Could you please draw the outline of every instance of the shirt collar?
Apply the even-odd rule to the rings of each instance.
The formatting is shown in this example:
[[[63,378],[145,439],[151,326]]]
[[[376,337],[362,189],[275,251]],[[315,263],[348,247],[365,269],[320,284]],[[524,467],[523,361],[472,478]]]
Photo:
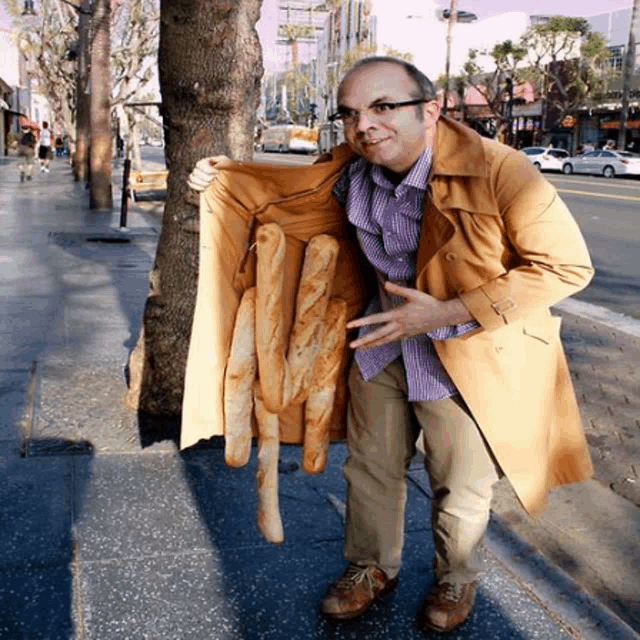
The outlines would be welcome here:
[[[398,194],[404,193],[410,187],[418,189],[425,192],[432,160],[432,147],[428,146],[399,185],[395,186],[391,181],[386,178],[380,166],[374,165],[371,172],[371,177],[374,183],[380,187],[385,189],[394,191]]]

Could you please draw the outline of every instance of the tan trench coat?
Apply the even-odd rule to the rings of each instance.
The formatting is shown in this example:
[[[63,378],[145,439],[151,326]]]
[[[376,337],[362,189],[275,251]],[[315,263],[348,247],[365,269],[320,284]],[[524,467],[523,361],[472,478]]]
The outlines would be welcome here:
[[[458,339],[434,343],[441,361],[470,408],[484,436],[524,507],[532,514],[544,506],[549,488],[589,478],[592,468],[573,388],[559,337],[560,319],[551,316],[548,307],[585,287],[594,273],[578,226],[553,188],[523,155],[442,116],[437,125],[436,143],[418,255],[416,287],[443,301],[458,295],[482,328]],[[334,149],[331,160],[302,168],[278,168],[255,164],[237,164],[224,171],[202,197],[198,295],[186,374],[181,446],[188,447],[200,439],[223,434],[222,384],[237,305],[244,289],[255,284],[255,260],[251,247],[257,223],[278,221],[287,236],[287,284],[285,316],[289,329],[293,320],[295,292],[301,269],[305,242],[318,233],[332,233],[342,245],[333,293],[347,300],[350,319],[361,314],[375,282],[346,223],[346,215],[330,192],[354,154],[345,146]],[[301,405],[281,413],[281,442],[301,443],[304,430]],[[345,436],[346,374],[341,380],[335,411],[332,440]]]

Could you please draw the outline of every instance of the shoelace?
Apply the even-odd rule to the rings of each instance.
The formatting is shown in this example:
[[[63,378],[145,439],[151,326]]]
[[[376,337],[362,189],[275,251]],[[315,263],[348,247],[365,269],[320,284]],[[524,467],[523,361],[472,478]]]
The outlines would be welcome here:
[[[358,584],[366,579],[368,584],[369,589],[373,590],[374,583],[371,574],[371,567],[362,567],[355,565],[351,565],[340,579],[336,585],[338,589],[347,589]]]
[[[442,585],[444,589],[442,593],[442,597],[443,599],[454,603],[459,601],[461,597],[463,589],[463,585],[458,585],[446,583]]]

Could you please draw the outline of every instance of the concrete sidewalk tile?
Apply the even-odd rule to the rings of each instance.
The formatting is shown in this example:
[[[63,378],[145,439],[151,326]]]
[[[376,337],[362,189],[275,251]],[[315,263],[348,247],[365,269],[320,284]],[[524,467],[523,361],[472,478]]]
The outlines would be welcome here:
[[[135,558],[111,562],[95,562],[83,563],[80,575],[83,610],[79,620],[84,640],[132,640],[140,638],[152,638],[156,640],[202,640],[211,638],[217,640],[239,640],[247,637],[240,630],[240,622],[232,607],[227,604],[225,596],[225,578],[221,563],[216,554],[210,552]]]
[[[119,339],[116,344],[109,345],[112,350],[110,357],[117,358],[109,368],[102,368],[77,356],[73,361],[68,357],[57,360],[52,356],[48,362],[38,365],[38,402],[36,406],[32,435],[35,440],[54,438],[89,442],[95,450],[132,451],[140,449],[136,414],[123,404],[126,387],[124,377],[125,349]]]
[[[5,570],[29,567],[41,567],[69,563],[72,551],[72,469],[70,460],[63,458],[36,459],[22,458],[16,453],[0,452],[0,550],[0,570]]]
[[[184,476],[184,467],[179,457],[169,454],[116,455],[110,454],[76,460],[78,475],[83,478],[82,487],[75,496],[77,517],[75,533],[79,556],[83,562],[108,561],[168,554],[183,554],[195,552],[208,552],[212,549],[211,537]]]
[[[26,362],[21,368],[11,369],[0,369],[0,441],[19,441],[23,435],[22,430],[25,426],[24,422],[28,415],[29,392],[31,383],[31,369]]]
[[[73,640],[80,636],[76,636],[72,605],[72,574],[67,563],[41,568],[24,568],[0,569],[0,638],[7,640],[29,639],[38,640]]]

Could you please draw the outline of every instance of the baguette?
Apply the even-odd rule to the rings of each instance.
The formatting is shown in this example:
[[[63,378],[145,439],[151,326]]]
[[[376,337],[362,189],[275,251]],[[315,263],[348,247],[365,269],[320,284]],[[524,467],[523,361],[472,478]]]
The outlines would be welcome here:
[[[256,287],[251,287],[244,292],[237,311],[231,346],[224,379],[224,409],[225,461],[229,467],[241,467],[247,464],[251,450],[253,399],[253,387],[256,376],[257,364],[255,340],[256,298]]]
[[[332,289],[339,249],[338,241],[332,236],[323,234],[312,237],[306,248],[303,266],[296,302],[295,320],[292,328],[287,359],[291,380],[291,403],[302,403],[306,398],[313,378],[316,359],[320,345],[324,321]]]
[[[290,377],[286,357],[286,350],[284,330],[284,307],[283,292],[284,286],[285,236],[279,225],[275,223],[261,225],[256,234],[257,265],[256,270],[257,279],[256,294],[256,346],[259,375],[262,393],[262,399],[268,410],[274,413],[279,413],[289,404],[291,391]]]
[[[283,526],[279,510],[278,483],[279,433],[279,420],[278,415],[269,411],[261,398],[261,386],[257,382],[254,387],[255,393],[254,399],[258,426],[258,463],[256,475],[257,499],[257,526],[263,537],[269,542],[279,544],[283,542],[284,538]]]
[[[346,326],[347,306],[346,301],[334,297],[329,304],[325,321],[325,331],[321,348],[318,354],[314,377],[305,406],[305,428],[303,454],[303,468],[307,473],[314,474],[323,472],[327,463],[330,436],[329,429],[331,417],[333,412],[336,389],[346,342]]]

